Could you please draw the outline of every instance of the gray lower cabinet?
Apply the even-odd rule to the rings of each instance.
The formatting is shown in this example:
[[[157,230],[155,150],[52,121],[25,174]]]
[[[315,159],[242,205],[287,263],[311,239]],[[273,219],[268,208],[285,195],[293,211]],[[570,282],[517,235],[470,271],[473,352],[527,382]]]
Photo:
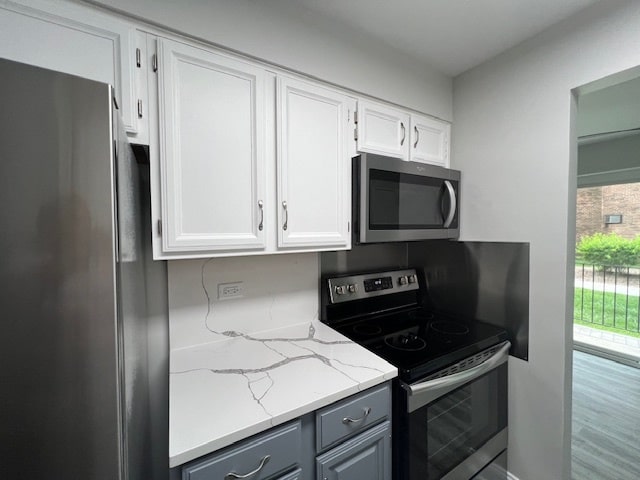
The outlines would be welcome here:
[[[296,420],[261,433],[172,470],[171,480],[391,480],[391,403],[390,386],[387,382],[303,416]]]
[[[316,459],[316,480],[391,480],[391,396],[390,385],[386,383],[316,411],[316,451],[320,454]]]
[[[381,424],[336,447],[324,454],[317,457],[317,480],[391,480],[391,426],[389,420]]]

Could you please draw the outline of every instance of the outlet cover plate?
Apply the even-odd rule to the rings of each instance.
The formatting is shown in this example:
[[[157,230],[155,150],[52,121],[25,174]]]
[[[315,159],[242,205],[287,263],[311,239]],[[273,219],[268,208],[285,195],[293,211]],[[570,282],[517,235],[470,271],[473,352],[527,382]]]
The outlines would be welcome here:
[[[218,284],[218,299],[222,300],[227,299],[235,298],[239,298],[243,297],[244,289],[243,282],[238,282],[224,283]]]

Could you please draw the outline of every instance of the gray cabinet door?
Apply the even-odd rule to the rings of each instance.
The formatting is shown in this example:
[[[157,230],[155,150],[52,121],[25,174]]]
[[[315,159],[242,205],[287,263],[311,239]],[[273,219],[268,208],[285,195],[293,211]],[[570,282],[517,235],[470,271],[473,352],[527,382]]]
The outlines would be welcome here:
[[[320,456],[316,460],[318,480],[391,480],[391,422],[387,421],[342,444]]]

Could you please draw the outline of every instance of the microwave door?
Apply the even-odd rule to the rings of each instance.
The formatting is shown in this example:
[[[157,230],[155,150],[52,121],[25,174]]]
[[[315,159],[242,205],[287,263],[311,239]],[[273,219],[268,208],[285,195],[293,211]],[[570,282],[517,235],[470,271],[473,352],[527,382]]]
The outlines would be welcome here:
[[[383,158],[386,162],[382,162],[377,158],[360,160],[360,167],[357,172],[359,186],[357,202],[359,206],[359,243],[421,240],[436,238],[449,238],[457,236],[457,218],[458,204],[456,197],[458,186],[458,181],[441,178],[450,171],[439,167],[417,165],[411,162]],[[418,173],[423,169],[441,176],[437,177]]]

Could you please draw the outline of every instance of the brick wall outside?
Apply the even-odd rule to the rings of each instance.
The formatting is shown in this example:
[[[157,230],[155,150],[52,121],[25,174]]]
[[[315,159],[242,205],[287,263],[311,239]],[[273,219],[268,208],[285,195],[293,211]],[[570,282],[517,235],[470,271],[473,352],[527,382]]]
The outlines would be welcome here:
[[[598,232],[605,233],[616,233],[622,237],[632,239],[640,234],[640,183],[630,183],[610,186],[582,188],[578,189],[576,219],[576,239],[577,243],[583,236]],[[623,218],[621,224],[613,224],[605,225],[604,216],[610,214],[621,214]]]
[[[576,223],[576,243],[583,237],[602,231],[603,227],[602,204],[602,187],[590,187],[586,188],[579,188],[577,196]]]

